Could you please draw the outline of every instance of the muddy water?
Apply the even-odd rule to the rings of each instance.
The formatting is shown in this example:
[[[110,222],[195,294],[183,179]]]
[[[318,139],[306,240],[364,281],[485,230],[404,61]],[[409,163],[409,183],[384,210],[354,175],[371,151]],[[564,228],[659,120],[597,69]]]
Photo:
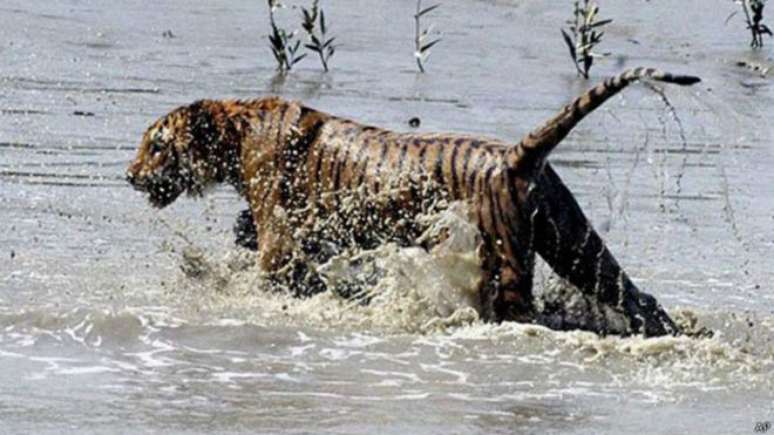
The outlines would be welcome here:
[[[551,160],[637,284],[658,296],[682,322],[715,330],[714,338],[616,339],[509,324],[479,325],[460,297],[458,310],[428,296],[446,284],[454,293],[456,263],[403,251],[385,257],[404,278],[387,283],[382,303],[366,308],[326,295],[302,302],[265,292],[247,257],[232,247],[229,228],[242,204],[229,189],[218,190],[202,202],[183,201],[157,213],[124,184],[122,173],[146,125],[173,107],[203,97],[253,97],[272,93],[299,99],[327,111],[395,129],[407,129],[410,117],[421,117],[421,131],[458,131],[515,140],[589,84],[575,78],[557,28],[565,19],[570,5],[528,1],[445,1],[430,19],[444,33],[422,76],[413,72],[411,1],[326,2],[328,20],[341,45],[326,76],[310,58],[284,80],[273,78],[273,61],[264,40],[266,18],[263,2],[110,2],[85,1],[35,2],[5,0],[0,6],[0,305],[0,433],[80,432],[461,433],[687,433],[750,433],[758,421],[774,420],[772,386],[774,324],[772,274],[774,208],[771,79],[736,65],[738,61],[772,64],[769,47],[753,54],[739,17],[723,24],[733,5],[695,0],[680,2],[604,1],[602,14],[615,18],[603,48],[615,54],[592,70],[596,79],[638,64],[697,74],[705,81],[693,89],[665,89],[674,111],[670,112],[657,94],[636,85],[583,123],[555,152]],[[180,271],[193,257],[208,273],[192,277]],[[418,279],[429,269],[440,276],[436,281]],[[538,282],[552,282],[544,267]]]

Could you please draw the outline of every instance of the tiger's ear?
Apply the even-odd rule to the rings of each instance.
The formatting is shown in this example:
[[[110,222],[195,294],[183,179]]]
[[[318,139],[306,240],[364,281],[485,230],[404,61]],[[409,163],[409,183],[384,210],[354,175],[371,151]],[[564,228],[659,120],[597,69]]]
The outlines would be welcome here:
[[[212,148],[217,145],[220,138],[220,133],[213,116],[211,105],[202,99],[189,106],[189,127],[192,139],[190,146],[193,148],[189,151],[204,153],[202,152],[212,151]]]

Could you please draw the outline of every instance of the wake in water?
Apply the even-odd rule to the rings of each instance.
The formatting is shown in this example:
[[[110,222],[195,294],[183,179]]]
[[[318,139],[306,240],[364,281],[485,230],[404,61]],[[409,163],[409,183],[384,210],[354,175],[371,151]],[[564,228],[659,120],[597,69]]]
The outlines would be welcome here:
[[[479,292],[481,276],[480,258],[477,252],[480,242],[479,231],[467,216],[465,204],[433,200],[422,207],[423,212],[410,222],[412,226],[380,222],[373,224],[369,241],[359,240],[345,243],[353,237],[344,223],[353,221],[352,214],[369,208],[359,201],[372,201],[373,196],[351,196],[344,202],[342,209],[347,216],[329,215],[321,220],[315,234],[304,234],[301,240],[315,240],[313,250],[309,243],[298,247],[295,258],[280,274],[264,275],[258,267],[255,253],[241,249],[228,252],[223,258],[217,258],[190,244],[182,252],[180,268],[183,272],[176,287],[187,289],[201,297],[198,303],[210,306],[250,306],[249,319],[259,315],[270,317],[279,314],[305,320],[314,319],[330,325],[353,324],[370,328],[422,333],[479,322],[481,307]],[[542,283],[542,289],[536,293],[536,304],[540,312],[540,324],[556,329],[626,331],[629,322],[621,312],[582,293],[568,283],[553,275]],[[687,335],[706,334],[710,332],[685,325]]]
[[[244,251],[232,251],[217,259],[191,247],[183,251],[181,263],[183,270],[170,292],[176,306],[187,297],[186,305],[209,318],[238,319],[239,324],[254,324],[280,328],[289,327],[307,331],[328,331],[336,336],[365,333],[378,342],[389,337],[406,337],[420,344],[448,351],[465,348],[467,353],[497,355],[503,365],[510,360],[515,368],[541,361],[572,384],[581,371],[586,376],[602,376],[612,383],[610,388],[640,388],[645,401],[680,400],[684,391],[761,390],[774,386],[769,375],[774,368],[774,352],[768,344],[774,338],[774,322],[744,313],[706,313],[683,309],[670,313],[686,333],[678,337],[604,337],[585,331],[560,332],[538,325],[505,322],[497,325],[479,320],[474,278],[470,275],[477,267],[469,234],[464,225],[435,250],[427,251],[390,244],[349,257],[336,257],[319,268],[331,286],[356,282],[358,274],[366,274],[369,287],[363,289],[370,303],[344,297],[331,290],[306,298],[298,298],[279,290],[256,269],[254,254]],[[541,304],[568,303],[568,310],[596,309],[560,281],[550,279],[539,296]],[[435,229],[461,222],[452,210],[439,214]]]
[[[366,334],[377,342],[408,339],[446,353],[454,348],[498,358],[499,364],[511,364],[516,368],[542,361],[553,377],[567,376],[566,383],[573,383],[581,372],[585,378],[592,372],[609,382],[611,389],[638,389],[646,401],[680,400],[684,391],[751,390],[761,391],[773,386],[769,374],[774,368],[774,353],[768,344],[774,335],[774,326],[769,319],[757,320],[753,314],[727,313],[719,314],[680,310],[670,313],[684,332],[680,337],[604,337],[584,331],[560,332],[539,325],[510,322],[495,324],[480,321],[477,289],[480,272],[477,253],[478,231],[466,217],[463,205],[454,203],[430,208],[417,219],[416,245],[404,245],[386,237],[365,248],[337,247],[313,258],[308,271],[315,273],[325,290],[301,298],[289,287],[264,275],[258,267],[255,253],[240,248],[221,253],[208,252],[189,243],[177,257],[181,271],[168,289],[169,305],[189,311],[181,317],[232,325],[262,325],[277,329],[289,328],[335,335]],[[626,322],[617,312],[585,296],[553,275],[536,285],[538,306],[542,311],[585,322]],[[327,221],[327,228],[339,228]],[[298,272],[290,267],[288,273]]]
[[[644,338],[605,337],[582,331],[560,332],[536,325],[505,322],[501,324],[483,323],[478,317],[476,231],[454,203],[444,210],[423,215],[421,236],[439,240],[431,249],[385,242],[369,249],[343,250],[313,268],[330,289],[301,299],[260,273],[253,252],[240,249],[221,251],[200,249],[192,242],[174,255],[180,270],[172,280],[165,279],[166,294],[143,306],[116,308],[38,309],[0,313],[0,355],[13,367],[36,367],[28,379],[52,381],[75,375],[96,378],[115,387],[115,397],[124,398],[139,381],[144,392],[164,385],[159,404],[174,400],[187,405],[179,412],[188,420],[191,410],[204,405],[190,397],[210,397],[215,405],[227,398],[251,410],[278,407],[269,394],[290,395],[308,410],[305,399],[351,400],[354,408],[365,400],[403,402],[409,393],[418,403],[433,406],[453,399],[467,409],[485,403],[495,409],[524,403],[587,400],[612,402],[611,410],[625,400],[629,403],[694,402],[708,396],[742,395],[744,400],[768,394],[772,387],[774,322],[744,313],[706,313],[683,310],[670,313],[691,336]],[[537,285],[541,305],[562,304],[569,312],[597,312],[594,305],[554,278]],[[352,292],[348,297],[337,288]]]
[[[180,267],[182,272],[175,287],[196,293],[198,302],[213,307],[251,306],[254,310],[247,317],[282,318],[288,316],[307,321],[321,321],[329,326],[346,324],[385,330],[409,332],[427,332],[453,325],[469,324],[478,321],[480,306],[478,292],[480,269],[477,251],[478,231],[465,216],[463,204],[453,204],[444,210],[423,215],[418,221],[423,226],[417,240],[434,241],[430,250],[417,246],[404,246],[394,239],[366,247],[353,247],[332,249],[314,256],[304,255],[305,269],[287,267],[288,281],[277,281],[276,276],[268,277],[258,269],[255,253],[245,250],[230,251],[222,258],[215,258],[190,245],[182,251]],[[314,277],[306,281],[321,282],[324,291],[307,292],[308,296],[299,298],[293,283],[300,270]],[[328,221],[325,228],[337,228]]]

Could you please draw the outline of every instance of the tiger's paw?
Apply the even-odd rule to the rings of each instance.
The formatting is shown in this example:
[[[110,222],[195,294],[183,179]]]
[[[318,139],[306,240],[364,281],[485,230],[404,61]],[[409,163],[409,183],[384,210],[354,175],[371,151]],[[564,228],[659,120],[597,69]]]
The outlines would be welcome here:
[[[653,337],[669,335],[675,336],[680,334],[680,329],[654,297],[646,293],[639,292],[632,294],[623,301],[624,312],[629,320],[630,326],[631,334],[641,334],[647,337]]]

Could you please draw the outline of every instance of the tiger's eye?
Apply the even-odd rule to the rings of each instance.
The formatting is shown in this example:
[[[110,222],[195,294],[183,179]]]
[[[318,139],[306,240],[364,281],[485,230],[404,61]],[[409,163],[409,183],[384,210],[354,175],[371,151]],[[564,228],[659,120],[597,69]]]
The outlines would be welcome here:
[[[164,150],[164,144],[159,141],[152,141],[149,147],[149,150],[150,154],[154,155],[160,153]]]

